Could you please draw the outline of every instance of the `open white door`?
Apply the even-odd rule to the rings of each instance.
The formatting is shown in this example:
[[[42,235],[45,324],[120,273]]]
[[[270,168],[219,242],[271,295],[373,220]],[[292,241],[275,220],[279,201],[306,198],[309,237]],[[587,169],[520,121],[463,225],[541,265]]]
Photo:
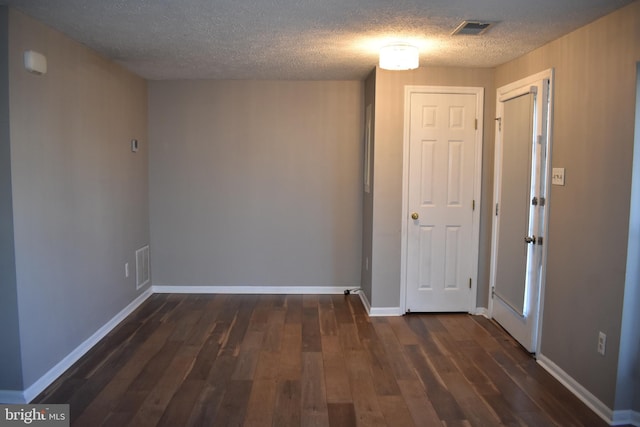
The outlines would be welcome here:
[[[494,212],[492,250],[490,311],[493,318],[499,323],[530,352],[535,353],[537,349],[542,286],[544,277],[547,206],[550,135],[550,103],[552,70],[538,74],[498,89],[497,100]]]
[[[474,209],[479,193],[482,131],[478,124],[482,119],[482,88],[408,87],[406,91],[405,122],[405,184],[403,216],[403,287],[406,291],[405,311],[417,312],[470,311],[475,309],[475,280],[477,273],[478,225],[479,209]]]

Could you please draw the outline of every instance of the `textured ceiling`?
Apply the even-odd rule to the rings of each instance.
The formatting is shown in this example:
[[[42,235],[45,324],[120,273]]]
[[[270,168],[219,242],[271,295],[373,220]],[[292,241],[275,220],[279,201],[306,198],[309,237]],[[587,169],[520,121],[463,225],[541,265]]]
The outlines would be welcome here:
[[[0,4],[9,5],[55,28],[147,79],[363,79],[377,63],[377,50],[392,41],[409,41],[420,47],[421,65],[472,67],[492,67],[511,60],[633,1],[630,0],[282,0],[0,0]],[[451,32],[465,19],[498,22],[482,36],[450,36]]]

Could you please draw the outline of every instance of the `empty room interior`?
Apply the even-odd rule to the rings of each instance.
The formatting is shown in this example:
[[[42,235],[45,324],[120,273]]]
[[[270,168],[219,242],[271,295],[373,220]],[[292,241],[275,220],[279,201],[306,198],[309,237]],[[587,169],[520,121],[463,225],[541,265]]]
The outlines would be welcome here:
[[[69,404],[73,425],[531,425],[640,425],[640,0],[539,1],[296,1],[92,1],[0,0],[0,404]]]

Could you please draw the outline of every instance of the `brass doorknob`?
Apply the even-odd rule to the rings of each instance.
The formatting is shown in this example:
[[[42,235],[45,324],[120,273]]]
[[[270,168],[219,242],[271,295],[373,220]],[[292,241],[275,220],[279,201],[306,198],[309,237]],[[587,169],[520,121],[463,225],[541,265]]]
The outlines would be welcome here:
[[[411,218],[414,220],[418,220],[419,218],[419,214],[417,212],[413,212],[411,215]]]

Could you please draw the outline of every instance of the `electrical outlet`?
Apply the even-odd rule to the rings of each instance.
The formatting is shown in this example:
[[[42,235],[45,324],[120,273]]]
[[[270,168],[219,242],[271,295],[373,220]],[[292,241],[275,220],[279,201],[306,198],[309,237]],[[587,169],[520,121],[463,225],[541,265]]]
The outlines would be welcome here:
[[[599,332],[597,349],[598,353],[604,356],[605,355],[606,347],[606,334],[602,332]]]
[[[129,263],[127,263],[129,262],[125,263],[125,269],[124,267],[125,273],[125,277],[128,278],[129,276]]]

